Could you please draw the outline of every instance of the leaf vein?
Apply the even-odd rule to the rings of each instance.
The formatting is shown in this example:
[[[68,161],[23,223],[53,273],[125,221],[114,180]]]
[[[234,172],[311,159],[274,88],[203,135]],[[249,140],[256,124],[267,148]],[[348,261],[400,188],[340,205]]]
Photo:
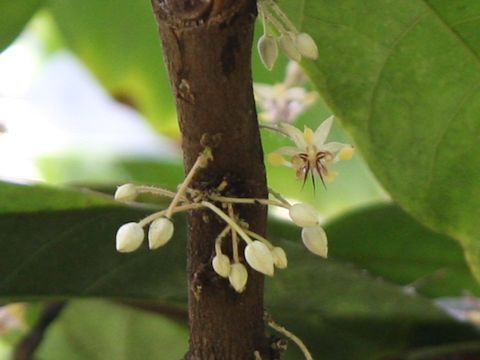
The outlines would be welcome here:
[[[471,101],[472,96],[475,95],[480,88],[480,85],[476,84],[467,90],[461,100],[457,104],[456,108],[453,112],[452,115],[446,122],[445,128],[442,131],[436,143],[435,142],[433,153],[431,165],[429,173],[429,178],[427,182],[425,194],[429,194],[433,182],[434,176],[434,172],[438,162],[439,152],[441,145],[445,140],[448,133],[448,130],[454,121],[458,116],[468,102]]]
[[[373,84],[372,91],[369,104],[368,117],[366,123],[366,129],[369,137],[372,141],[373,137],[371,123],[373,116],[373,109],[375,100],[382,76],[386,65],[400,44],[403,39],[416,27],[427,13],[428,12],[423,12],[414,18],[412,22],[405,29],[395,40],[392,45],[388,50],[384,58],[381,63]]]

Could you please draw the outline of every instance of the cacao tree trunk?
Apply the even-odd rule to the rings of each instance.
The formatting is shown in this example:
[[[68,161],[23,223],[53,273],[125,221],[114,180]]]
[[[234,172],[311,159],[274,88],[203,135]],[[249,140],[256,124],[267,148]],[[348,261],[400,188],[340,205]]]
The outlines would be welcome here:
[[[205,190],[215,189],[223,179],[228,183],[225,191],[232,196],[253,197],[267,197],[267,191],[263,156],[253,96],[251,74],[251,53],[256,6],[255,0],[151,0],[159,27],[166,63],[168,67],[172,88],[175,95],[183,148],[185,171],[189,170],[204,147],[209,146],[213,153],[214,160],[195,177],[192,187]],[[211,266],[215,238],[225,225],[218,217],[210,212],[197,210],[189,214],[188,252],[190,347],[185,359],[253,359],[256,350],[263,360],[271,359],[265,334],[263,316],[263,276],[249,268],[249,276],[246,290],[241,294],[237,294],[224,279],[215,274]],[[258,205],[247,205],[236,208],[242,219],[246,220],[253,231],[265,236],[266,226],[266,209]]]

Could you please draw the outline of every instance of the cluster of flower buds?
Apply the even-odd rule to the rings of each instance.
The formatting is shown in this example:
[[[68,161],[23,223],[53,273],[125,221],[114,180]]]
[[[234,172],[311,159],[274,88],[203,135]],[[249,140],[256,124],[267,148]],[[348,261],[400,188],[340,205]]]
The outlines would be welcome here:
[[[229,210],[229,215],[224,214],[220,216],[226,221],[227,225],[217,238],[215,244],[215,255],[212,260],[212,266],[214,271],[220,276],[228,279],[232,287],[238,292],[243,292],[246,286],[248,278],[248,273],[245,267],[240,260],[238,239],[245,241],[246,245],[244,249],[244,258],[247,264],[253,269],[268,276],[274,276],[274,268],[283,269],[287,268],[288,262],[285,251],[280,247],[272,245],[269,241],[260,235],[254,232],[249,230],[248,224],[237,217],[234,213],[232,204],[237,202],[254,204],[256,200],[268,204],[272,200],[264,199],[228,198],[222,197],[220,201],[225,201]],[[233,250],[232,259],[222,252],[222,242],[228,233],[231,233],[232,248]],[[218,211],[214,211],[219,215]]]
[[[303,56],[314,60],[318,58],[318,49],[314,41],[310,35],[304,32],[299,32],[288,17],[273,0],[258,0],[257,4],[258,10],[262,20],[264,33],[260,38],[257,45],[260,57],[264,65],[268,70],[272,69],[278,56],[278,49],[280,48],[284,54],[292,60],[299,62]]]
[[[287,255],[281,247],[276,246],[259,234],[249,229],[249,224],[240,218],[234,209],[236,204],[244,204],[271,206],[275,206],[287,209],[293,222],[303,228],[302,235],[303,241],[308,250],[319,256],[327,257],[327,241],[325,233],[319,224],[319,214],[314,208],[307,204],[291,204],[276,192],[270,190],[271,198],[264,199],[258,198],[240,198],[224,196],[221,192],[229,186],[226,181],[222,182],[215,191],[204,192],[188,187],[199,168],[205,168],[212,157],[211,153],[208,149],[200,154],[192,168],[176,192],[172,192],[161,188],[129,184],[119,186],[115,194],[115,198],[120,201],[134,201],[140,193],[150,193],[173,199],[167,209],[152,214],[137,222],[130,222],[121,226],[117,231],[116,240],[116,249],[120,252],[131,252],[137,250],[142,244],[145,238],[144,227],[149,226],[148,233],[148,243],[151,250],[156,249],[164,245],[172,238],[174,231],[173,214],[180,212],[203,208],[210,210],[225,222],[225,227],[216,238],[214,252],[212,256],[212,268],[220,276],[227,279],[236,292],[242,293],[246,287],[248,278],[247,263],[252,269],[268,276],[274,276],[274,269],[285,269],[288,264]],[[228,236],[231,241],[231,257],[222,251],[223,243]],[[238,253],[243,248],[243,257]],[[239,245],[243,240],[244,248]]]
[[[148,234],[148,241],[149,249],[154,250],[159,248],[166,244],[172,237],[174,232],[174,224],[171,218],[174,213],[183,211],[187,211],[198,207],[198,204],[192,204],[185,200],[185,195],[188,185],[196,171],[200,168],[207,166],[208,162],[212,157],[210,151],[206,149],[198,158],[189,174],[176,193],[160,188],[148,186],[139,186],[132,184],[125,184],[118,187],[114,196],[116,200],[124,202],[130,202],[135,200],[140,193],[149,193],[161,196],[173,198],[168,208],[159,212],[152,214],[138,222],[130,222],[123,225],[118,229],[116,236],[116,249],[120,252],[132,252],[140,248],[145,238],[144,226],[149,225]]]

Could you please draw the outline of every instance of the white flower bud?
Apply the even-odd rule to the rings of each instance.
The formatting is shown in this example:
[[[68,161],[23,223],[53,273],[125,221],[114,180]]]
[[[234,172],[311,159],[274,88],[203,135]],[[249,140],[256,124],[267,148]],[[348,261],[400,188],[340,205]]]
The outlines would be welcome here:
[[[116,236],[116,248],[118,252],[130,252],[134,251],[138,249],[142,243],[144,239],[144,232],[142,228],[139,224],[134,222],[130,222],[121,226],[118,230]]]
[[[307,227],[302,230],[302,238],[303,242],[307,249],[313,253],[322,257],[326,258],[328,253],[328,246],[326,234],[322,227],[318,226],[313,227]]]
[[[316,60],[318,57],[318,49],[316,44],[312,37],[309,34],[305,33],[301,33],[296,35],[295,39],[295,43],[296,47],[300,53],[302,55],[310,59]]]
[[[120,186],[119,186],[116,191],[114,196],[115,200],[122,201],[126,202],[135,200],[138,194],[136,185],[130,184],[125,184]]]
[[[228,278],[230,273],[231,267],[230,260],[227,255],[222,254],[218,254],[213,258],[212,263],[212,265],[215,272],[222,277],[227,278]]]
[[[279,44],[280,48],[285,54],[288,57],[292,60],[299,62],[301,59],[301,54],[296,47],[295,40],[295,34],[294,34],[290,32],[286,32],[288,33],[283,33],[279,38]]]
[[[248,273],[244,265],[240,263],[235,263],[231,265],[231,268],[229,276],[229,281],[232,286],[235,290],[236,292],[240,293],[244,291],[245,289],[248,278]]]
[[[289,215],[293,222],[297,225],[301,227],[310,227],[318,225],[320,221],[319,220],[320,217],[318,211],[312,206],[306,203],[298,203],[291,206],[289,210]]]
[[[275,40],[272,36],[266,35],[262,35],[259,39],[257,44],[257,48],[262,62],[267,69],[270,70],[272,69],[276,60],[278,56],[278,48],[277,44]]]
[[[275,266],[280,269],[284,269],[287,268],[288,263],[286,254],[284,250],[280,247],[274,247],[271,251],[273,257],[274,263]]]
[[[284,81],[285,87],[301,87],[305,85],[308,80],[308,78],[305,73],[301,67],[297,62],[293,61],[289,61],[286,71],[286,75]]]
[[[152,250],[156,249],[166,244],[171,238],[173,234],[174,230],[174,226],[173,222],[169,219],[165,217],[161,217],[151,223],[148,234],[149,248]]]
[[[247,262],[251,267],[257,271],[269,276],[274,276],[274,262],[272,254],[267,246],[263,243],[259,241],[254,241],[246,246],[244,254]]]

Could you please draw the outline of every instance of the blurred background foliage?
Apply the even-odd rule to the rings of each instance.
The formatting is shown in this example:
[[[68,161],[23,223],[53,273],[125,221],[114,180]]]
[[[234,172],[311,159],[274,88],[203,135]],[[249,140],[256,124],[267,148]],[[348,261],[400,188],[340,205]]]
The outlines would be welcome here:
[[[114,252],[113,236],[119,224],[142,217],[148,209],[142,206],[126,207],[113,202],[110,196],[116,185],[130,181],[174,188],[183,176],[179,135],[173,100],[150,3],[130,0],[81,1],[59,0],[17,2],[8,0],[1,2],[0,49],[0,123],[6,132],[0,134],[0,228],[2,232],[0,260],[0,298],[7,306],[0,308],[0,357],[9,358],[15,345],[38,321],[44,301],[56,299],[72,299],[47,334],[38,351],[38,359],[168,359],[181,357],[187,346],[184,258],[185,219],[179,218],[174,241],[159,252],[142,251],[128,256]],[[411,358],[442,345],[476,344],[479,307],[474,298],[479,288],[466,266],[461,248],[447,236],[430,231],[397,206],[379,184],[362,157],[363,145],[350,161],[336,165],[339,177],[325,189],[301,185],[290,169],[266,165],[269,185],[291,200],[307,201],[317,207],[324,217],[329,238],[331,259],[324,261],[307,254],[301,245],[299,230],[281,220],[284,213],[272,213],[269,236],[288,250],[290,262],[289,269],[267,280],[267,308],[278,321],[300,335],[318,358],[345,359]],[[269,73],[253,51],[253,78],[256,83],[275,84],[284,80],[287,62],[283,57]],[[321,98],[301,115],[295,125],[316,128],[331,112]],[[265,154],[288,144],[286,140],[262,129],[262,138]],[[329,139],[356,144],[337,121]],[[302,23],[305,11],[291,5],[288,10],[294,20]],[[457,299],[445,312],[438,307],[440,296]],[[286,358],[302,358],[292,344]],[[123,302],[135,299],[135,307]],[[319,76],[309,63],[310,73]]]

